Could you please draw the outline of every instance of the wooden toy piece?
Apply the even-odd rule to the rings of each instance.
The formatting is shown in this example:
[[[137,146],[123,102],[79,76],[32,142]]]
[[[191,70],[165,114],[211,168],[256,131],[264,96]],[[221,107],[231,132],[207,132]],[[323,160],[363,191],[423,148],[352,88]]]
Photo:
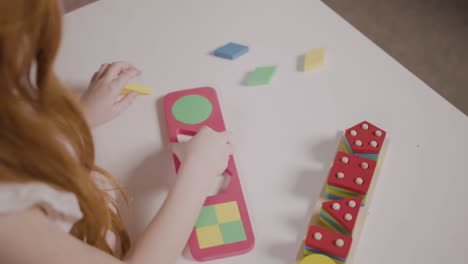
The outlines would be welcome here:
[[[336,264],[336,262],[334,260],[327,256],[320,254],[311,254],[302,259],[299,263],[300,264]]]
[[[335,160],[330,170],[327,182],[326,197],[333,200],[356,197],[363,197],[362,206],[365,206],[367,193],[376,167],[376,161],[368,159],[347,153],[342,152],[338,152],[335,158]]]
[[[340,199],[349,198],[358,199],[362,197],[362,204],[365,198],[366,207],[360,207],[356,201],[356,208],[359,208],[359,213],[355,218],[352,214],[350,217],[356,219],[352,232],[352,243],[346,260],[346,264],[353,264],[353,259],[360,240],[361,232],[367,218],[369,207],[371,205],[373,193],[378,182],[380,169],[382,168],[383,162],[389,142],[386,138],[379,154],[380,156],[378,162],[350,154],[340,153],[338,149],[335,161],[330,171],[330,175],[334,175],[338,179],[345,179],[350,175],[344,171],[332,172],[338,160],[342,162],[341,166],[354,164],[363,170],[374,169],[370,185],[365,196],[359,195],[359,193],[349,192],[350,193],[337,192],[333,193],[330,185],[325,184],[312,212],[311,217],[309,222],[309,226],[315,226],[324,223],[320,213],[324,203],[330,202],[329,197],[333,199]],[[305,255],[312,253],[310,251],[304,250],[306,241],[303,241],[295,261],[296,264],[303,260]],[[361,177],[362,183],[366,182],[366,177]],[[360,164],[359,160],[366,161],[366,164]],[[332,229],[329,225],[325,224],[326,227]],[[334,202],[340,202],[343,200],[335,200]],[[339,147],[342,147],[341,143],[344,140],[341,140]],[[332,193],[343,197],[331,195]],[[355,166],[353,171],[358,171]],[[339,207],[331,205],[332,207],[339,208]],[[344,207],[340,204],[340,209]],[[309,234],[306,239],[310,239]],[[350,237],[342,234],[341,235],[348,237]]]
[[[140,94],[141,95],[151,95],[152,93],[152,89],[148,87],[146,87],[139,85],[131,83],[128,83],[123,90],[122,89],[121,95],[124,95],[130,92],[134,91]]]
[[[308,233],[305,242],[305,247],[306,255],[310,253],[314,254],[320,254],[325,255],[333,259],[337,263],[345,263],[352,243],[352,238],[348,236],[320,227],[314,225],[310,225]]]
[[[206,261],[248,253],[254,247],[254,235],[246,204],[244,198],[234,158],[231,156],[225,173],[231,178],[228,186],[223,193],[207,197],[202,208],[196,224],[189,238],[188,244],[193,257],[199,261]],[[170,142],[178,142],[178,134],[194,136],[202,126],[207,126],[218,132],[226,131],[226,129],[216,92],[213,88],[203,87],[175,92],[168,94],[164,97],[164,108]],[[175,170],[179,170],[180,162],[174,154]]]
[[[195,230],[199,241],[199,248],[203,249],[247,240],[246,233],[241,218],[237,202],[233,201],[233,202],[222,203],[203,207],[197,222]]]
[[[320,212],[320,221],[331,230],[341,233],[348,236],[352,236],[353,230],[358,217],[361,205],[362,199],[361,197],[354,197],[356,198],[351,198],[325,202],[322,204],[322,208]]]
[[[250,75],[247,81],[247,85],[250,86],[265,85],[270,83],[276,71],[277,66],[270,66],[268,67],[260,67],[255,69]]]
[[[249,50],[248,46],[241,45],[236,43],[231,42],[215,50],[214,53],[215,56],[227,59],[234,60],[248,52]]]
[[[386,136],[386,132],[367,121],[364,121],[350,128],[345,131],[345,136],[343,140],[343,148],[344,152],[349,153],[366,158],[376,160],[377,162],[384,141]]]
[[[320,49],[313,50],[306,53],[304,59],[304,72],[313,70],[322,67],[324,64],[325,49],[324,48],[320,48]]]

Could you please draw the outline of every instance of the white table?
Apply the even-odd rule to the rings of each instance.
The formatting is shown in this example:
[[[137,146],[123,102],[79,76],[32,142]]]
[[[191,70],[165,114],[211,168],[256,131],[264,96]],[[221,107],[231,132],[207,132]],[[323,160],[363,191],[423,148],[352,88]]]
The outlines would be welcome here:
[[[407,263],[461,263],[468,255],[467,207],[465,202],[468,177],[465,169],[468,146],[468,120],[465,116],[319,1],[303,0],[288,1],[250,0],[157,1],[153,0],[103,0],[65,16],[65,36],[57,68],[62,79],[75,87],[85,87],[90,77],[100,64],[122,59],[131,61],[145,72],[135,83],[154,87],[155,95],[143,97],[118,119],[95,130],[98,163],[106,168],[123,182],[132,200],[128,222],[133,237],[137,236],[161,205],[174,175],[172,159],[163,149],[167,139],[159,101],[167,92],[210,85],[217,89],[228,128],[234,132],[238,148],[236,158],[256,235],[256,245],[252,253],[212,263],[291,263],[297,252],[299,240],[304,236],[310,212],[324,181],[338,142],[337,132],[363,120],[368,120],[388,131],[391,142],[354,263],[402,264]],[[298,57],[307,51],[319,47],[326,47],[326,67],[305,73],[297,71]],[[243,85],[247,73],[256,67],[278,65],[277,73],[270,86],[248,87]],[[213,50],[229,41],[247,44],[252,50],[234,62],[209,55]],[[184,255],[179,263],[195,262]]]

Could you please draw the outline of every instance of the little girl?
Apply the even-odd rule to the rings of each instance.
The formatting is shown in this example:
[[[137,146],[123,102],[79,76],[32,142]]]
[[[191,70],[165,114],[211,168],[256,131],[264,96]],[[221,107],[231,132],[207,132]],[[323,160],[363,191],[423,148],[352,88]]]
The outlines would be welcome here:
[[[175,184],[162,207],[138,240],[132,246],[113,199],[95,182],[96,178],[104,178],[121,190],[115,180],[104,170],[96,166],[94,148],[90,127],[105,123],[116,117],[134,101],[136,94],[131,93],[119,99],[119,94],[129,80],[139,75],[140,71],[125,61],[102,65],[92,78],[89,88],[79,102],[60,83],[53,72],[54,61],[59,47],[61,31],[61,10],[57,0],[0,0],[0,263],[11,264],[75,264],[90,263],[111,264],[126,263],[139,264],[174,263],[183,249],[197,218],[200,209],[216,178],[226,169],[229,157],[233,150],[229,133],[218,133],[205,127],[188,143],[173,144],[170,149],[182,162]]]

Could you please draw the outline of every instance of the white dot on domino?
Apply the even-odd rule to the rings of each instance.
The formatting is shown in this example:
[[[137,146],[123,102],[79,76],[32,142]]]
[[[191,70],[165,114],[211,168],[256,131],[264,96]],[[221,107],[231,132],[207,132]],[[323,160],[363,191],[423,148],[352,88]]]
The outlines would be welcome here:
[[[356,206],[356,202],[352,200],[348,202],[348,206],[352,208],[355,208]]]
[[[340,204],[338,203],[333,203],[332,206],[333,210],[337,211],[340,210]]]
[[[356,146],[361,147],[362,145],[362,141],[360,140],[356,140],[355,143]]]
[[[335,241],[335,245],[338,247],[343,247],[344,245],[344,240],[342,239],[338,239]]]
[[[361,128],[365,130],[369,129],[369,128],[368,124],[364,123],[364,125],[363,123],[361,127],[363,127]]]
[[[370,144],[372,147],[376,148],[378,145],[379,144],[375,141],[371,141]]]
[[[356,130],[351,130],[350,133],[351,136],[356,136],[358,134]]]
[[[378,137],[382,136],[382,131],[378,130],[374,132],[374,135]]]
[[[344,219],[347,221],[351,221],[353,218],[351,214],[347,213],[346,215],[345,213]]]
[[[363,180],[361,177],[359,177],[355,179],[355,183],[359,185],[362,185],[364,181]]]
[[[342,156],[341,161],[346,164],[349,162],[349,158],[347,157],[343,157]]]
[[[344,173],[342,172],[338,172],[336,176],[337,178],[342,179],[344,178]]]
[[[323,236],[320,232],[315,232],[314,235],[314,239],[317,240],[321,240]]]
[[[368,163],[366,162],[362,162],[361,164],[361,168],[364,169],[368,169],[369,167]]]

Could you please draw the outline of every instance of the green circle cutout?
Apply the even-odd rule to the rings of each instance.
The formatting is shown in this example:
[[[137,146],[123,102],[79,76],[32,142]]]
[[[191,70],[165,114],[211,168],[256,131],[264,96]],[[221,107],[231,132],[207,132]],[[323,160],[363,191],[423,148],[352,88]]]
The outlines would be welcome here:
[[[176,101],[172,108],[172,113],[175,119],[180,122],[186,124],[196,124],[200,123],[204,121],[211,115],[212,111],[212,106],[210,101],[206,98],[202,96],[196,95],[189,95],[181,98]]]

